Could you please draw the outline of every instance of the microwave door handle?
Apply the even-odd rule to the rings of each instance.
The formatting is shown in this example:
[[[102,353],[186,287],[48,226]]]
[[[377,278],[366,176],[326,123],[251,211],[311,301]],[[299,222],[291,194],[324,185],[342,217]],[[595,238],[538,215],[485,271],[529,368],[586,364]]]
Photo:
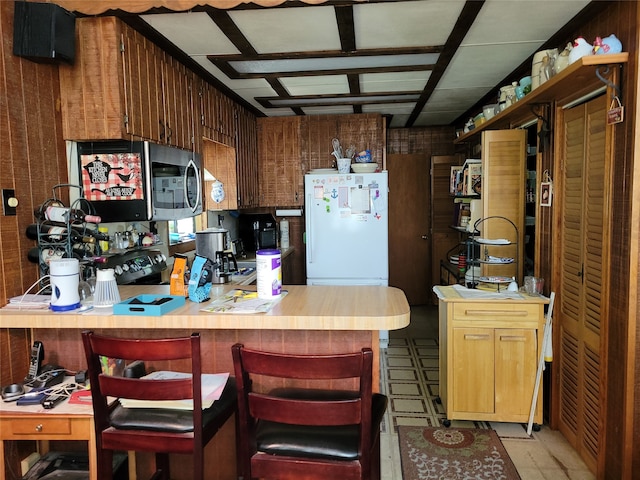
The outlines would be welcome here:
[[[183,183],[184,187],[184,193],[185,199],[187,203],[194,213],[200,201],[201,191],[200,177],[198,169],[194,161],[190,160],[185,170]],[[196,180],[197,194],[195,203],[192,205],[189,204],[188,187],[188,172],[190,168],[193,168],[195,174]]]

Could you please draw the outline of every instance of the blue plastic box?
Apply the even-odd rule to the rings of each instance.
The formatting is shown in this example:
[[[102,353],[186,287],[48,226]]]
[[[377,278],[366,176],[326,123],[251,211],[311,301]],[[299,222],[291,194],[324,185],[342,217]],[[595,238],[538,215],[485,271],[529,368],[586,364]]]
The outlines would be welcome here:
[[[128,299],[113,306],[113,311],[115,315],[129,315],[152,316],[160,316],[186,304],[185,296],[143,294]]]

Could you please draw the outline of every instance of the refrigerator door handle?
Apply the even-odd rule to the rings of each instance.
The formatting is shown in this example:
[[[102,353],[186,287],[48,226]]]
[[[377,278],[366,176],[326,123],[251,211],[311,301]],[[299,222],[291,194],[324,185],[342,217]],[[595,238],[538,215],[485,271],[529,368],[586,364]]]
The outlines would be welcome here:
[[[312,203],[313,199],[313,195],[309,192],[307,195],[307,203],[308,207],[305,213],[307,219],[306,221],[307,229],[306,227],[307,233],[305,236],[307,248],[307,259],[308,263],[313,263],[313,243],[312,241],[313,235],[310,234],[308,226],[313,225],[313,219],[312,215],[313,207]]]

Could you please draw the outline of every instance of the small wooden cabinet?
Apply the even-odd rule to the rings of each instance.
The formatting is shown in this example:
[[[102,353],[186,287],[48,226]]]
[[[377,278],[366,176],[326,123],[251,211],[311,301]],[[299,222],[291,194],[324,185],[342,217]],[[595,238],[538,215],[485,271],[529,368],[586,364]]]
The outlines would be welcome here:
[[[488,299],[463,298],[454,287],[437,287],[439,300],[440,344],[440,395],[448,420],[470,420],[512,422],[528,422],[535,384],[539,356],[542,346],[544,322],[544,305],[549,301],[545,297],[522,295],[523,299],[492,298]],[[534,417],[536,423],[542,423],[542,387],[540,385]]]
[[[257,124],[259,151],[259,185],[260,197],[259,206],[264,207],[291,206],[302,206],[304,202],[304,183],[300,151],[300,117],[279,117],[275,118],[258,118]]]
[[[238,208],[237,167],[236,150],[231,147],[205,139],[203,142],[203,163],[205,171],[203,177],[204,184],[203,197],[203,204],[206,210],[234,210]],[[223,200],[219,202],[215,202],[211,195],[215,181],[207,176],[210,174],[223,185],[225,195]]]

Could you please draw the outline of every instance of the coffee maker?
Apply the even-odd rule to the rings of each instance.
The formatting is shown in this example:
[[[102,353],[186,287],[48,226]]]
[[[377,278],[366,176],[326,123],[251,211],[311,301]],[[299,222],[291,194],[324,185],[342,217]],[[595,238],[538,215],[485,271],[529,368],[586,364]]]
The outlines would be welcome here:
[[[215,269],[211,283],[221,284],[228,283],[231,279],[232,274],[238,271],[237,262],[235,256],[229,248],[229,243],[228,239],[229,233],[227,229],[216,227],[196,232],[196,254],[209,259],[214,263]]]
[[[254,240],[256,246],[256,250],[272,248],[277,248],[277,229],[275,221],[265,221],[257,220],[253,222]]]

